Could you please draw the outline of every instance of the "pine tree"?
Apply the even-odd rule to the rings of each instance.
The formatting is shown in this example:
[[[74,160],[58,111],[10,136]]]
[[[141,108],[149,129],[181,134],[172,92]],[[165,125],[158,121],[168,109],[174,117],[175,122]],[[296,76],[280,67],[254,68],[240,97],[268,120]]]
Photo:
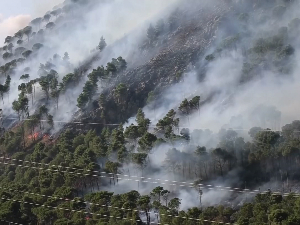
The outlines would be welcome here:
[[[156,30],[155,29],[151,23],[147,31],[147,36],[149,40],[150,43],[152,43],[156,40],[157,36]]]
[[[107,45],[104,38],[103,39],[103,35],[100,40],[100,42],[98,46],[98,48],[100,51],[101,52],[104,50]]]
[[[64,54],[63,60],[65,61],[69,61],[69,55],[66,51]]]

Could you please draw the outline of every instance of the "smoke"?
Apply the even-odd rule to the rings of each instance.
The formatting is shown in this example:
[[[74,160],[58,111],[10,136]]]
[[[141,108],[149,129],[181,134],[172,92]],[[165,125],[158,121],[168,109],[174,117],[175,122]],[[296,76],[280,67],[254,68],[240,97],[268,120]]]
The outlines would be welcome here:
[[[198,94],[201,98],[201,103],[209,99],[209,102],[201,106],[200,113],[196,112],[189,117],[189,122],[183,117],[180,126],[185,126],[191,129],[208,129],[216,131],[228,123],[234,117],[242,117],[242,128],[246,130],[254,126],[263,126],[252,119],[254,110],[261,105],[272,106],[281,112],[281,124],[289,123],[298,118],[298,111],[300,108],[300,104],[295,97],[299,94],[299,88],[297,88],[297,82],[299,82],[299,65],[293,63],[293,71],[291,76],[283,75],[271,69],[259,71],[260,76],[256,77],[244,84],[240,84],[243,68],[245,61],[243,48],[250,48],[254,41],[260,37],[269,37],[265,34],[269,34],[283,26],[287,27],[289,22],[295,18],[293,10],[290,14],[286,14],[284,19],[280,20],[280,24],[275,24],[274,20],[270,19],[265,23],[260,23],[258,27],[253,23],[248,25],[248,32],[251,32],[250,38],[247,36],[241,36],[240,38],[249,42],[248,46],[243,46],[245,43],[232,50],[226,50],[212,62],[208,64],[204,58],[201,58],[199,62],[200,68],[196,68],[192,71],[185,74],[183,81],[174,85],[163,92],[155,108],[152,104],[144,108],[146,117],[150,118],[154,125],[161,118],[171,109],[177,109],[181,102],[186,98],[190,99]],[[291,43],[296,50],[294,56],[296,62],[299,57],[299,42]],[[225,27],[219,30],[217,36],[225,38],[228,32],[226,29],[226,23]],[[206,70],[205,79],[200,84],[198,81],[198,75],[202,70]],[[214,51],[218,45],[217,41],[213,47],[207,51],[206,55]],[[238,26],[230,24],[231,27]],[[272,30],[269,28],[272,23]],[[275,129],[275,126],[269,128]]]
[[[43,16],[46,12],[51,11],[55,6],[59,6],[65,1],[63,0],[46,0],[41,3],[41,1],[37,0],[31,0],[31,4],[33,5],[33,9],[32,7],[33,12],[32,16],[34,17],[38,17]]]
[[[9,35],[14,35],[14,33],[23,28],[33,19],[37,17],[43,16],[46,12],[50,10],[55,6],[59,5],[64,1],[62,0],[46,0],[42,2],[38,0],[33,0],[25,1],[25,0],[21,2],[23,3],[17,2],[8,5],[7,7],[11,7],[11,5],[18,8],[19,9],[13,9],[17,11],[23,11],[19,8],[26,8],[28,12],[25,12],[19,15],[14,15],[4,19],[4,16],[0,14],[0,40],[4,40],[5,37]],[[6,9],[5,10],[9,11],[12,9]]]
[[[30,50],[35,43],[41,43],[45,46],[37,53],[16,68],[10,90],[9,97],[5,97],[4,107],[4,115],[14,114],[11,108],[12,102],[18,98],[18,86],[23,81],[19,81],[19,77],[24,73],[24,68],[30,68],[30,78],[34,79],[39,77],[38,71],[40,63],[44,64],[48,61],[57,65],[53,68],[59,73],[59,83],[64,76],[75,68],[83,64],[85,60],[96,54],[90,52],[96,49],[102,35],[105,38],[108,45],[107,49],[99,55],[98,60],[92,65],[87,73],[92,69],[100,65],[104,65],[114,57],[122,56],[127,61],[129,66],[135,57],[131,57],[138,48],[138,44],[146,35],[146,29],[150,22],[156,22],[158,15],[168,12],[170,7],[178,2],[178,0],[158,1],[159,0],[133,1],[116,0],[114,1],[90,1],[81,5],[73,2],[71,12],[65,13],[58,17],[52,16],[49,21],[55,23],[55,27],[51,30],[46,28],[46,22],[42,22],[39,27],[33,26],[33,32],[38,32],[40,28],[44,30],[44,35],[31,37],[29,42],[24,38],[24,44],[21,46]],[[87,78],[84,76],[81,82],[70,91],[68,91],[59,98],[58,110],[51,106],[50,113],[54,116],[54,120],[66,121],[70,121],[78,109],[76,105],[78,97]],[[45,103],[45,95],[37,84],[36,91],[36,96],[32,107],[30,103],[30,114],[33,114],[38,106]],[[65,52],[69,53],[72,68],[58,65],[54,63],[53,55],[58,54],[62,57]],[[63,1],[54,1],[45,5],[35,2],[36,11],[44,11]],[[69,4],[67,0],[60,6],[65,6]],[[22,23],[23,26],[28,25],[28,20]],[[141,58],[136,55],[135,58]]]
[[[195,129],[209,129],[216,133],[222,128],[230,128],[244,130],[243,135],[247,134],[249,129],[256,126],[280,130],[283,125],[299,119],[300,104],[296,96],[299,96],[300,92],[298,85],[300,81],[300,66],[295,62],[299,61],[300,44],[298,40],[292,37],[292,33],[297,33],[299,28],[291,29],[289,23],[299,15],[299,7],[288,7],[280,19],[274,17],[272,8],[268,10],[257,10],[249,14],[250,18],[247,24],[239,24],[237,17],[243,11],[239,11],[224,20],[217,34],[217,39],[211,48],[200,58],[198,63],[190,71],[185,73],[182,81],[166,89],[159,95],[159,99],[143,108],[143,110],[154,126],[158,120],[163,118],[171,108],[176,110],[184,98],[190,99],[198,94],[201,98],[201,110],[190,115],[188,120],[185,116],[180,118],[180,127],[188,127],[191,131]],[[287,27],[290,36],[284,45],[291,44],[295,50],[294,55],[283,63],[291,68],[289,75],[277,70],[274,64],[274,59],[268,54],[260,64],[256,65],[258,69],[255,75],[245,82],[241,82],[244,77],[245,62],[250,59],[245,57],[245,49],[252,49],[258,38],[269,38],[277,34],[281,27]],[[245,194],[233,197],[227,192],[222,192],[210,189],[203,197],[203,204],[207,206],[227,201],[238,204],[245,201],[248,195]],[[178,197],[183,199],[182,204],[183,209],[199,205],[198,191],[194,190],[181,190]],[[156,161],[151,163],[155,166],[163,166],[167,149],[174,147],[184,152],[181,145],[176,144],[172,146],[165,145],[153,150],[153,155]],[[221,54],[216,53],[223,40],[229,36],[235,36],[238,32],[240,40],[235,47],[224,49]],[[236,170],[232,174],[221,180],[212,182],[218,185],[232,185],[241,183]],[[207,62],[205,56],[212,53],[217,57],[211,62]],[[159,173],[155,172],[152,176],[164,176],[167,171],[162,169]],[[261,188],[274,187],[273,183],[267,183]],[[199,82],[199,75],[205,71],[205,77]],[[133,123],[134,117],[129,120],[128,124]],[[253,60],[260,60],[258,56]]]
[[[24,27],[30,22],[31,18],[31,16],[29,15],[20,15],[9,17],[4,19],[4,16],[0,14],[0,39],[1,41],[5,39],[4,38],[10,35],[12,35],[20,29]]]
[[[289,76],[285,76],[271,69],[261,69],[258,76],[243,84],[241,82],[245,59],[243,48],[250,48],[257,37],[265,37],[282,26],[286,26],[295,16],[298,8],[294,7],[291,13],[285,14],[282,20],[277,25],[272,18],[260,24],[254,21],[260,17],[255,13],[248,22],[247,29],[240,34],[243,41],[235,48],[224,51],[209,64],[202,56],[198,64],[190,71],[184,74],[184,79],[161,93],[159,102],[155,105],[149,105],[144,108],[144,112],[154,125],[172,108],[177,109],[184,97],[189,99],[197,95],[201,97],[200,113],[196,112],[189,116],[189,120],[182,117],[180,126],[195,129],[209,129],[216,132],[224,126],[229,128],[233,125],[246,130],[256,126],[270,126],[261,124],[253,115],[259,118],[265,116],[265,110],[256,110],[261,106],[273,106],[281,112],[281,121],[275,121],[279,124],[288,123],[298,118],[297,112],[300,108],[300,104],[296,97],[300,94],[297,85],[299,81],[299,65],[293,65],[293,73]],[[103,53],[99,54],[99,60],[93,63],[93,67],[106,64],[113,57],[123,56],[129,64],[135,62],[141,55],[134,55],[138,46],[139,41],[146,35],[146,29],[150,22],[160,19],[161,15],[177,4],[180,0],[147,0],[143,1],[129,0],[117,0],[113,1],[99,1],[92,6],[80,7],[65,15],[60,22],[56,22],[55,17],[50,19],[56,23],[56,27],[52,31],[45,29],[45,22],[41,27],[46,30],[44,38],[32,41],[23,45],[29,49],[37,41],[41,42],[46,48],[18,68],[13,78],[9,99],[5,98],[4,115],[12,113],[11,104],[18,96],[17,86],[22,82],[18,79],[24,72],[24,68],[31,67],[31,79],[39,77],[38,70],[40,63],[44,63],[56,53],[61,55],[68,51],[73,68],[81,64],[84,60],[92,55],[90,51],[95,49],[102,35],[105,39],[109,46]],[[184,152],[184,146],[177,143],[172,144],[165,144],[153,149],[149,157],[150,166],[142,172],[153,179],[170,180],[170,172],[163,166],[167,150],[174,147]],[[84,76],[80,84],[60,97],[58,111],[53,106],[49,112],[54,115],[54,120],[70,121],[77,110],[76,101],[87,78]],[[129,182],[122,179],[113,189],[116,193],[137,189],[142,193],[147,193],[159,184],[144,182],[140,181]],[[241,27],[237,22],[229,24],[226,20],[217,34],[217,40],[204,56],[213,52],[218,48],[222,39],[235,33]],[[179,198],[183,199],[182,204],[183,209],[199,205],[198,192],[192,189],[179,191]],[[217,204],[229,197],[227,192],[220,192],[211,189],[203,197],[203,205]],[[140,177],[134,165],[128,165],[123,168],[124,172]],[[59,66],[55,68],[59,74],[60,81],[65,74],[73,70]],[[45,98],[41,90],[37,87],[35,101],[43,103]],[[293,45],[296,50],[294,57],[297,62],[299,58],[299,42],[295,41]],[[226,184],[238,183],[233,174],[227,177]],[[206,71],[204,80],[199,83],[199,75],[202,71]],[[37,104],[31,107],[31,115],[38,105]],[[238,124],[234,124],[233,118],[239,118]],[[209,143],[209,140],[201,140],[201,143]],[[176,193],[176,188],[167,186]],[[174,176],[174,180],[179,178]],[[277,116],[274,120],[278,120]]]

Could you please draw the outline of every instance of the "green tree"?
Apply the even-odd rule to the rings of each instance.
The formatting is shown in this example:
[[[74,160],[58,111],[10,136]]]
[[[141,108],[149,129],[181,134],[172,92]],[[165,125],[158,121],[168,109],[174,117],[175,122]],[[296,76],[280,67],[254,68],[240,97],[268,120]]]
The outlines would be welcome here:
[[[66,75],[65,75],[62,80],[62,83],[59,84],[60,88],[59,89],[63,92],[64,92],[68,89],[74,86],[77,82],[77,78],[75,74],[74,73],[70,73]]]
[[[23,33],[27,36],[28,42],[29,42],[30,35],[32,34],[32,27],[30,26],[28,26],[23,29]]]
[[[46,29],[53,29],[55,27],[55,23],[51,22],[50,22],[46,24]]]
[[[44,92],[46,96],[46,99],[48,102],[50,94],[50,90],[52,79],[54,79],[54,77],[50,74],[46,75],[48,76],[42,76],[39,81],[39,84]]]
[[[146,132],[139,140],[138,142],[139,146],[139,150],[147,153],[152,149],[154,143],[157,139],[158,138],[154,135],[148,132]]]
[[[20,80],[24,80],[28,81],[30,77],[30,75],[28,74],[23,74],[25,75],[21,75]]]
[[[173,173],[173,176],[175,176],[175,174],[181,167],[180,163],[181,155],[179,151],[177,149],[173,148],[171,150],[170,148],[166,154],[166,157],[164,163],[164,167],[169,171]]]
[[[77,107],[79,107],[81,109],[85,108],[87,103],[88,103],[89,99],[89,97],[87,93],[84,92],[80,94],[77,100]]]
[[[23,52],[22,55],[24,58],[28,58],[32,53],[32,51],[31,50],[27,50]]]
[[[119,126],[119,127],[113,130],[111,136],[111,141],[108,150],[108,154],[113,156],[117,151],[123,147],[125,143],[124,132],[122,125]]]
[[[9,43],[7,46],[7,50],[10,51],[11,55],[12,54],[12,50],[14,47],[13,43]]]
[[[181,200],[178,198],[174,198],[170,200],[168,204],[168,207],[172,210],[178,211],[181,203]]]
[[[101,52],[104,50],[107,45],[104,38],[102,37],[104,36],[101,36],[100,41],[98,47],[98,48],[100,51]]]
[[[47,23],[48,23],[51,17],[51,15],[49,14],[45,14],[43,18],[43,20]]]
[[[224,166],[229,159],[230,159],[230,155],[226,150],[219,148],[215,148],[217,149],[214,149],[212,153],[215,161],[216,161],[217,168],[219,169],[221,177],[222,176],[224,175]]]
[[[53,116],[49,114],[47,116],[47,122],[50,127],[51,128],[55,127],[54,126]]]
[[[3,59],[6,60],[10,59],[13,55],[11,53],[7,52],[5,52],[2,56]]]
[[[152,24],[150,24],[148,29],[147,32],[147,36],[149,40],[149,43],[152,44],[153,44],[154,40],[155,42],[157,38],[157,33],[155,29]]]
[[[8,44],[12,42],[14,38],[11,36],[7,36],[5,39],[4,44]]]
[[[106,68],[106,72],[105,70],[106,75],[110,75],[114,76],[117,72],[117,68],[116,68],[115,64],[108,62]]]
[[[147,131],[151,122],[150,120],[146,118],[144,113],[141,108],[139,108],[136,117],[136,121],[138,125],[138,131],[140,136],[144,135]]]
[[[69,61],[70,57],[69,59],[69,55],[66,51],[64,54],[63,60],[65,61]]]
[[[31,24],[38,27],[38,29],[40,29],[41,21],[42,23],[42,19],[43,18],[39,17],[35,19],[30,22],[30,24]]]
[[[110,173],[110,177],[111,176],[113,177],[114,185],[115,183],[115,178],[116,178],[118,182],[118,175],[117,177],[119,167],[122,166],[117,162],[115,162],[107,161],[105,165],[105,168],[108,173]]]
[[[143,175],[143,171],[144,169],[147,165],[147,159],[148,155],[145,153],[133,153],[132,156],[132,162],[135,164],[141,169]]]
[[[165,188],[159,186],[155,188],[154,188],[150,194],[151,197],[155,199],[153,200],[157,200],[160,204],[161,202],[161,193],[164,189]]]
[[[174,133],[173,129],[178,127],[179,123],[179,119],[177,118],[175,119],[176,114],[175,110],[171,109],[163,119],[159,120],[157,124],[156,125],[156,130],[159,132],[163,132],[166,138],[172,139],[175,136]]]
[[[140,137],[139,131],[138,130],[138,126],[136,126],[133,124],[131,124],[128,128],[127,126],[124,133],[124,137],[134,142],[136,142],[136,140],[139,136]]]
[[[40,49],[43,47],[43,44],[39,43],[37,43],[33,45],[32,50],[35,51],[39,50]]]
[[[29,100],[28,99],[25,95],[24,92],[21,92],[19,95],[18,100],[13,101],[12,106],[13,110],[17,112],[20,120],[22,114],[23,118],[25,114],[26,115],[28,116],[28,104]]]
[[[8,94],[10,90],[11,77],[8,75],[6,78],[5,83],[4,85],[0,84],[0,96],[2,100],[3,102],[4,100],[3,98],[4,94],[8,93],[6,94]]]
[[[19,31],[15,33],[14,37],[19,38],[17,39],[22,39],[24,34],[24,30],[19,30]]]
[[[147,220],[147,224],[149,225],[151,220],[151,216],[150,212],[151,208],[150,200],[150,196],[146,195],[143,196],[142,195],[138,201],[138,204],[141,210],[143,210],[145,212]]]
[[[50,91],[50,96],[55,99],[57,110],[58,108],[59,99],[60,91],[58,83],[58,80],[56,76],[52,79],[51,80],[50,87],[51,93]]]
[[[57,16],[61,13],[61,9],[55,9],[57,10],[53,10],[53,11],[49,13],[52,15],[56,17],[57,19]]]
[[[20,55],[27,50],[26,48],[22,47],[17,47],[15,50],[15,55]]]
[[[116,100],[117,104],[121,104],[122,103],[126,100],[127,96],[127,89],[128,89],[126,85],[122,83],[120,83],[116,88],[114,92],[114,96]]]

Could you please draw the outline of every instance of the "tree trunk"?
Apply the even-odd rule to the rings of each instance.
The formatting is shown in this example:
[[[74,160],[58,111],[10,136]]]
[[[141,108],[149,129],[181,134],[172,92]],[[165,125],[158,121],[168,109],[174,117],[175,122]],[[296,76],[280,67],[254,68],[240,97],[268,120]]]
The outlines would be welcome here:
[[[206,178],[207,179],[208,179],[207,168],[205,163],[204,162],[204,167]]]
[[[25,137],[25,134],[24,123],[22,126],[23,140],[23,145],[24,151],[26,146],[25,139],[26,141]]]
[[[220,173],[223,178],[223,167],[221,161],[219,160],[218,162],[220,170]]]
[[[147,221],[148,225],[150,225],[150,219],[151,221],[150,217],[150,214],[148,210],[147,211]]]

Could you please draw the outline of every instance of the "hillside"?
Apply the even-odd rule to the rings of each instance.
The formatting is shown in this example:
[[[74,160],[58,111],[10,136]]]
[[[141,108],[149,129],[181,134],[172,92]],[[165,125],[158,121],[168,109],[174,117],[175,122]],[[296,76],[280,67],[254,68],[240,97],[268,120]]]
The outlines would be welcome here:
[[[34,19],[27,26],[5,38],[4,44],[0,49],[0,113],[0,218],[1,224],[56,225],[123,225],[162,224],[166,225],[215,224],[257,225],[272,224],[299,225],[300,137],[299,103],[297,97],[299,93],[299,72],[298,58],[300,26],[299,11],[300,2],[296,0],[261,1],[229,0],[216,1],[182,0],[147,0],[140,2],[133,0],[66,0],[42,16]]]

